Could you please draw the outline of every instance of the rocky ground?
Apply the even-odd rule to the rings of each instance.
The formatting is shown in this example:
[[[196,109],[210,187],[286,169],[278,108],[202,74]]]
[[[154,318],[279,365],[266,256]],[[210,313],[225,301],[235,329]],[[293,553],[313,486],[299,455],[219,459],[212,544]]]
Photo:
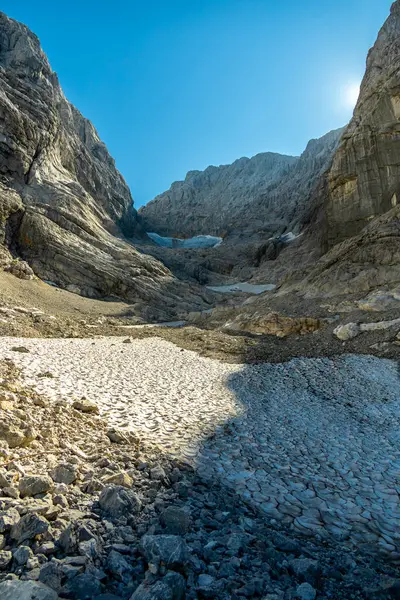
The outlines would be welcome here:
[[[1,363],[0,598],[74,599],[105,599],[257,598],[272,600],[327,598],[397,598],[399,593],[398,472],[399,380],[396,363],[375,358],[350,356],[337,359],[297,359],[282,365],[235,365],[204,358],[157,338],[126,342],[123,338],[83,339],[1,339]]]

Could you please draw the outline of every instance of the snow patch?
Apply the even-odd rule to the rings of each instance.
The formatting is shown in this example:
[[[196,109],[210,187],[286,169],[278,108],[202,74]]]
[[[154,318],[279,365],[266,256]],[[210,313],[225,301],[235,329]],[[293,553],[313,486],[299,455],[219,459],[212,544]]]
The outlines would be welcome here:
[[[152,232],[147,234],[156,244],[163,247],[176,248],[185,248],[189,249],[200,248],[213,248],[219,246],[223,241],[221,237],[206,235],[202,235],[187,239],[183,239],[171,237],[164,237]]]

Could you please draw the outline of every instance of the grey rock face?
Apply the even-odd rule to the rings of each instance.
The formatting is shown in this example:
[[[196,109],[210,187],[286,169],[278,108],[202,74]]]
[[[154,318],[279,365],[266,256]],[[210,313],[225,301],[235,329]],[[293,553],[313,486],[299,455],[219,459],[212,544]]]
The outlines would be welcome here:
[[[328,242],[330,246],[360,232],[370,219],[387,212],[400,202],[400,67],[400,3],[398,0],[392,5],[391,14],[380,31],[377,41],[368,54],[366,71],[361,87],[360,96],[351,121],[343,136],[328,176],[328,190],[326,206],[327,230]]]
[[[152,313],[151,305],[156,306],[153,316],[169,317],[175,315],[177,300],[193,294],[185,284],[180,285],[161,263],[136,251],[124,238],[141,237],[130,191],[94,127],[65,97],[36,36],[25,26],[0,12],[0,109],[2,116],[0,127],[0,265],[7,266],[12,255],[23,257],[38,276],[65,288],[72,285],[85,296],[101,298],[112,295],[143,303],[143,312]]]
[[[140,209],[139,213],[144,229],[165,235],[188,236],[200,234],[210,234],[221,235],[236,229],[252,231],[264,228],[272,235],[280,233],[288,227],[295,227],[299,222],[319,178],[328,167],[342,131],[341,129],[329,133],[321,139],[310,141],[304,153],[299,157],[288,156],[271,153],[259,154],[250,159],[242,158],[230,165],[208,167],[204,172],[195,171],[189,172],[184,182],[175,182],[168,191],[158,196],[146,206]]]

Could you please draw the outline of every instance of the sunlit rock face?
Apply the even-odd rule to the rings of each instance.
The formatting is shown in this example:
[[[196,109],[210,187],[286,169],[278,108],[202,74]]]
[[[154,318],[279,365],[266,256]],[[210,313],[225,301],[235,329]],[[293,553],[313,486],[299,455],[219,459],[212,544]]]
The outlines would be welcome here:
[[[329,246],[359,233],[371,219],[390,210],[400,202],[400,2],[396,1],[392,6],[391,14],[380,31],[376,43],[368,54],[366,71],[361,87],[360,96],[351,121],[343,136],[329,173],[327,184],[327,199],[325,204],[327,224],[327,241]]]
[[[6,263],[11,257],[10,252],[28,261],[37,276],[66,288],[71,285],[83,295],[93,297],[119,296],[136,303],[138,313],[148,318],[171,319],[186,302],[202,303],[184,284],[176,281],[168,269],[158,261],[137,251],[123,238],[144,237],[140,229],[129,189],[94,127],[65,97],[36,36],[24,25],[0,13],[0,219],[0,263]]]
[[[329,166],[342,131],[341,129],[329,133],[318,140],[311,140],[300,157],[287,156],[273,153],[261,153],[250,159],[242,158],[229,165],[224,165],[219,167],[211,166],[204,171],[190,171],[184,181],[174,183],[169,190],[158,196],[147,205],[139,210],[139,216],[145,231],[154,231],[163,236],[192,236],[206,234],[221,236],[239,232],[249,237],[255,232],[263,230],[263,239],[291,230],[299,233],[304,212],[308,206],[310,198],[321,176]]]

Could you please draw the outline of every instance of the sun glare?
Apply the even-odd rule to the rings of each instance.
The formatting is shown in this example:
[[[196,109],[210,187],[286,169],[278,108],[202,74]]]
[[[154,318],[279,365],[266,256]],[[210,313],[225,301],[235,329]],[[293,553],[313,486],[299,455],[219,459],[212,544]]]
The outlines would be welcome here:
[[[352,83],[347,85],[344,89],[344,100],[345,104],[349,107],[354,108],[357,102],[359,96],[360,90],[360,84],[358,83]]]

